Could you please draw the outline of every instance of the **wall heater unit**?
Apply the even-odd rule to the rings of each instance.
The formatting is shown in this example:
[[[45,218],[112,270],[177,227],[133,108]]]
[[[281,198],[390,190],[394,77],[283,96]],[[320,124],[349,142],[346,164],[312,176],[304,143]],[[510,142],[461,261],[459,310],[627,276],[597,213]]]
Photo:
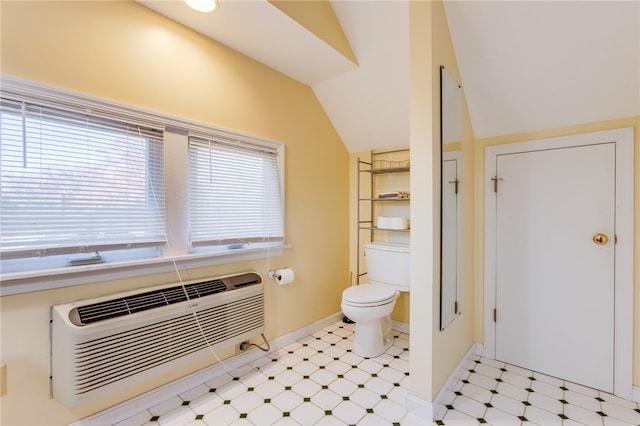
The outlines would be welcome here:
[[[206,339],[214,350],[230,347],[264,332],[264,303],[262,278],[258,273],[251,272],[214,279],[156,287],[61,305],[52,306],[52,378],[53,396],[67,406],[78,406],[109,395],[193,361],[209,352]]]

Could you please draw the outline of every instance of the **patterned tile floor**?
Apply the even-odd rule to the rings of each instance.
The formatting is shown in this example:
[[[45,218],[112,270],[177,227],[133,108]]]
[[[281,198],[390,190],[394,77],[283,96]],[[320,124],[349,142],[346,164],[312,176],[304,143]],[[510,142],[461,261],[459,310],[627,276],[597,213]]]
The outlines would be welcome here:
[[[236,425],[447,425],[518,425],[561,426],[578,425],[617,426],[640,425],[640,405],[599,391],[486,358],[477,357],[465,365],[465,371],[450,393],[445,396],[441,414],[434,423],[429,423],[407,411],[405,401],[409,386],[409,335],[395,331],[394,344],[381,357],[366,359],[352,353],[353,325],[338,322],[284,348],[265,355],[239,372],[231,372],[141,412],[121,422],[116,426],[143,425],[209,426]]]
[[[617,397],[613,395],[518,367],[490,359],[477,357],[465,366],[466,370],[444,402],[446,406],[446,412],[436,420],[437,425],[475,425],[480,424],[503,425],[531,425],[550,426],[559,425],[618,426],[640,425],[640,405]]]
[[[427,423],[407,411],[405,401],[409,386],[409,335],[395,331],[394,344],[381,356],[374,358],[363,358],[352,353],[352,341],[354,325],[338,322],[280,350],[267,354],[250,365],[243,374],[226,374],[142,412],[117,425],[191,425],[196,426],[243,425],[390,425]]]

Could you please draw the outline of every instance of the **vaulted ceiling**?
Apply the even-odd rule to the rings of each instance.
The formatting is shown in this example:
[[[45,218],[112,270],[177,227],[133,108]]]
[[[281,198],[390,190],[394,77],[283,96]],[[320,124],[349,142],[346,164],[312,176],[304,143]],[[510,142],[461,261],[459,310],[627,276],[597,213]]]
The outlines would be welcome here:
[[[445,8],[475,137],[482,138],[640,115],[640,0],[625,1],[445,1]],[[402,0],[375,1],[339,0],[331,2],[335,15],[350,46],[353,56],[294,15],[266,0],[220,0],[220,8],[210,15],[192,11],[179,0],[138,0],[144,5],[160,13],[312,87],[349,152],[405,146],[409,144],[409,2]]]

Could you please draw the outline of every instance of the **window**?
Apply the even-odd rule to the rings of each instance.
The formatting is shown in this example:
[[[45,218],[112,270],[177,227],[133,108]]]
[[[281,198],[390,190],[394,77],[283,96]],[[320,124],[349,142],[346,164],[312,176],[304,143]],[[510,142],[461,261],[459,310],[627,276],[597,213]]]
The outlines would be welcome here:
[[[41,263],[51,265],[51,259],[62,256],[59,260],[72,264],[100,263],[104,261],[102,254],[107,251],[162,247],[166,243],[163,165],[163,130],[78,111],[71,106],[67,108],[52,107],[3,97],[1,105],[0,172],[0,206],[1,210],[0,251],[3,261],[7,260],[52,257]],[[39,269],[33,265],[21,262],[22,268]],[[3,267],[12,268],[6,261]]]
[[[282,198],[278,167],[277,150],[225,140],[219,137],[204,138],[192,135],[189,138],[189,191],[190,245],[193,251],[205,248],[211,250],[224,250],[284,244],[284,236]]]
[[[225,130],[76,94],[8,76],[1,76],[0,121],[0,270],[2,277],[0,296],[151,274],[175,272],[175,268],[197,268],[282,255],[284,248],[284,202],[283,179],[284,145],[278,142]]]

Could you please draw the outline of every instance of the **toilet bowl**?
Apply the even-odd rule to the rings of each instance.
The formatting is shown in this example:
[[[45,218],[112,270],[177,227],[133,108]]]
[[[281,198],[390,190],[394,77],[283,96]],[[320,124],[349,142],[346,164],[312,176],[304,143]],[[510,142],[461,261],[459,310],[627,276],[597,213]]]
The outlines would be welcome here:
[[[363,357],[377,357],[386,351],[394,341],[391,330],[391,320],[390,316],[394,308],[395,302],[399,295],[399,291],[391,287],[377,284],[361,284],[344,290],[341,307],[344,314],[355,323],[355,329],[353,345],[353,353]]]
[[[391,315],[396,301],[401,291],[409,291],[409,247],[399,245],[375,243],[367,243],[365,247],[365,256],[367,267],[367,273],[370,283],[349,287],[343,292],[341,305],[344,315],[355,322],[353,353],[363,357],[376,357],[384,353],[394,341],[391,330]]]

